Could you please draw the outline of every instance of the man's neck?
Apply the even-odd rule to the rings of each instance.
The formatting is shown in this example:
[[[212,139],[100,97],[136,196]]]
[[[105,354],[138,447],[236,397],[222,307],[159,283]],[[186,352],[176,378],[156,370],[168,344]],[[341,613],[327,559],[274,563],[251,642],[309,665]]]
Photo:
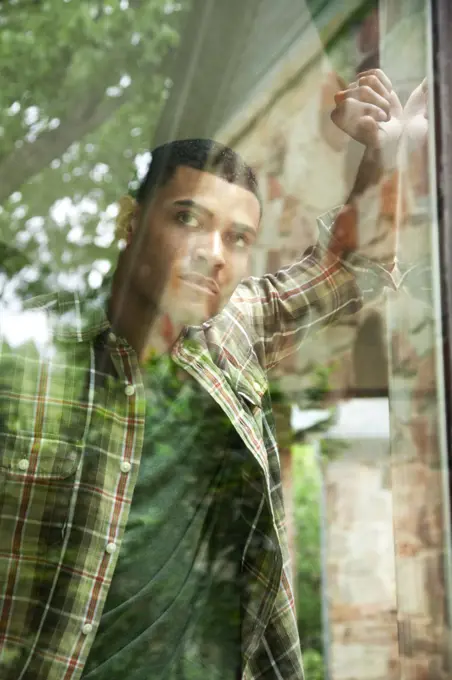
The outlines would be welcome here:
[[[183,326],[174,322],[168,314],[162,314],[159,310],[150,308],[149,303],[136,294],[130,285],[124,283],[119,273],[113,278],[111,294],[108,304],[108,317],[112,326],[112,330],[119,336],[124,338],[136,352],[140,363],[144,363],[150,356],[157,356],[170,353],[176,341],[183,330]]]

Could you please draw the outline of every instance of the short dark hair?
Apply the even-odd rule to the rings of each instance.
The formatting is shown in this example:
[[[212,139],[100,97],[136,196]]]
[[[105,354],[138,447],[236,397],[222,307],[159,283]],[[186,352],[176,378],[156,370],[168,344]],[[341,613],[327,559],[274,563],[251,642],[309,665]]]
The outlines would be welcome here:
[[[227,146],[210,139],[186,139],[173,141],[157,147],[151,151],[151,161],[146,175],[139,186],[135,194],[136,201],[142,205],[146,204],[152,197],[154,191],[168,182],[175,173],[178,167],[183,166],[211,173],[231,183],[239,186],[253,193],[258,200],[262,211],[262,200],[259,192],[257,178],[251,167],[242,159],[240,155]]]

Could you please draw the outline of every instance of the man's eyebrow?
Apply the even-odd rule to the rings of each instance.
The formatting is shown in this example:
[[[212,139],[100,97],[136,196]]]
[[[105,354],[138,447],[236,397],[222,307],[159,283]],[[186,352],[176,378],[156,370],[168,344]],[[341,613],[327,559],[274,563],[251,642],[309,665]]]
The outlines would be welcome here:
[[[234,222],[233,227],[239,231],[244,233],[248,233],[254,237],[258,236],[257,235],[257,229],[254,227],[248,224],[238,222]]]
[[[213,212],[201,204],[191,199],[183,199],[174,201],[173,205],[182,207],[193,208],[198,211],[206,214],[210,217],[213,217]]]
[[[203,213],[210,217],[214,217],[214,213],[204,206],[202,204],[198,203],[192,199],[181,199],[173,202],[174,206],[190,208]],[[234,222],[233,225],[236,229],[256,235],[257,231],[256,228],[249,224],[238,222]]]

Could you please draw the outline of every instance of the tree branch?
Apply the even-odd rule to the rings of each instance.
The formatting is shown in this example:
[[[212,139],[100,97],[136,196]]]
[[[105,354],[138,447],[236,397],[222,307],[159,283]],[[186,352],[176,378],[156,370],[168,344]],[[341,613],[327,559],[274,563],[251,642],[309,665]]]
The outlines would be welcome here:
[[[4,201],[15,191],[50,164],[52,160],[61,156],[72,143],[81,139],[105,122],[134,95],[134,91],[132,87],[124,91],[122,97],[108,98],[103,91],[99,97],[99,91],[86,93],[82,103],[78,106],[71,109],[67,117],[63,120],[58,128],[42,133],[35,142],[25,142],[23,146],[12,151],[0,165],[0,202]]]
[[[67,105],[67,115],[56,129],[43,132],[35,142],[24,142],[20,148],[16,148],[0,160],[0,203],[4,202],[13,192],[18,190],[28,181],[49,166],[52,160],[59,157],[75,142],[80,140],[97,129],[110,118],[127,102],[139,93],[139,87],[143,86],[142,70],[143,66],[137,59],[136,53],[132,52],[127,56],[123,54],[123,61],[119,63],[116,44],[114,52],[106,53],[101,66],[97,71],[93,80],[89,86],[83,85],[83,90],[75,95]],[[108,97],[105,92],[107,86],[115,81],[115,70],[118,76],[126,67],[132,78],[132,84],[118,97]],[[168,49],[155,70],[155,76],[168,72],[174,58],[174,50]],[[134,80],[137,84],[134,88]]]

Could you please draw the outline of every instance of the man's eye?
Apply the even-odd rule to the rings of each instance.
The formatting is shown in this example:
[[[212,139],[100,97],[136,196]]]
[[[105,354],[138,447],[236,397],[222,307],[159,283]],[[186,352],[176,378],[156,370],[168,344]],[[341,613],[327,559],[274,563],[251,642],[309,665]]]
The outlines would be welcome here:
[[[198,228],[200,225],[200,221],[198,217],[192,213],[188,211],[182,211],[176,214],[176,218],[178,222],[186,226],[194,228]]]
[[[241,232],[230,233],[228,238],[229,242],[235,247],[241,249],[247,248],[251,245],[250,240],[247,235]]]

